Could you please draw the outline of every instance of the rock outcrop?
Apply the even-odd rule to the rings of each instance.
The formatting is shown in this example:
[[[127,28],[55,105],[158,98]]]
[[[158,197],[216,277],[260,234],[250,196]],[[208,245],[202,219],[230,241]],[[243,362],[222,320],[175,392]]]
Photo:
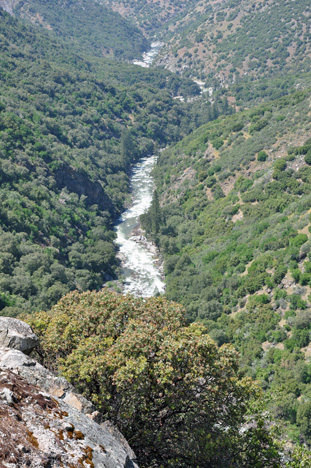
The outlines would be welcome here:
[[[100,423],[102,418],[91,403],[82,396],[63,378],[57,377],[33,359],[21,351],[30,352],[37,340],[28,325],[16,319],[0,318],[0,467],[14,468],[12,467],[53,468],[63,467],[68,468],[137,468],[134,454],[127,442],[117,429],[109,422]]]
[[[0,8],[4,8],[2,9],[6,11],[10,14],[13,15],[14,13],[14,8],[15,6],[18,2],[18,0],[0,0]]]
[[[62,163],[60,167],[55,171],[54,176],[58,189],[66,188],[70,192],[76,193],[80,196],[86,196],[85,202],[87,206],[97,204],[102,211],[108,210],[111,214],[115,214],[115,210],[112,201],[98,181],[91,181],[87,175],[66,163]]]
[[[0,317],[0,349],[8,347],[9,348],[16,349],[28,355],[38,344],[38,340],[37,336],[33,333],[31,327],[27,324],[19,320],[13,318],[7,317]]]

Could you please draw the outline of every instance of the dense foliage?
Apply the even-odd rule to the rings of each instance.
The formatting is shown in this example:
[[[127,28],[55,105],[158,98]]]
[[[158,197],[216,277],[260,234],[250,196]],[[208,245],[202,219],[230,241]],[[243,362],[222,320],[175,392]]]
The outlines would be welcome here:
[[[191,82],[184,83],[179,79],[170,80],[171,74],[167,72],[156,74],[145,69],[138,78],[137,67],[126,65],[120,66],[99,58],[91,64],[50,33],[40,32],[19,22],[0,10],[0,51],[1,73],[0,100],[0,175],[1,179],[0,198],[0,281],[2,314],[14,315],[22,309],[48,308],[69,291],[78,288],[83,290],[100,288],[104,281],[115,276],[116,264],[112,220],[121,211],[128,192],[128,175],[131,163],[140,157],[151,153],[156,145],[164,145],[179,138],[190,130],[186,106],[173,98],[173,88],[179,90],[179,83],[187,93],[198,92]],[[127,73],[130,85],[126,87],[121,83]],[[118,82],[116,77],[119,67],[121,76]]]
[[[250,468],[259,466],[280,467],[280,449],[258,415],[253,411],[248,415],[250,402],[259,396],[259,390],[249,378],[239,376],[236,351],[228,345],[218,348],[207,334],[203,326],[196,324],[186,327],[183,310],[177,304],[171,303],[162,298],[144,300],[128,296],[120,296],[105,289],[98,293],[72,293],[65,297],[48,313],[38,313],[27,318],[29,322],[40,336],[46,365],[58,370],[99,407],[105,416],[117,424],[137,454],[140,467],[194,467],[201,466]]]
[[[155,173],[157,184],[157,196],[160,202],[155,211],[155,201],[148,214],[142,218],[146,228],[159,244],[165,259],[168,298],[182,302],[186,306],[188,321],[200,321],[207,326],[212,337],[220,344],[230,342],[241,352],[240,363],[249,375],[261,380],[263,387],[275,395],[271,407],[277,416],[287,421],[294,439],[311,444],[311,434],[306,421],[311,387],[309,358],[310,354],[310,326],[309,311],[311,304],[310,205],[311,184],[309,160],[311,141],[304,138],[310,128],[309,99],[311,93],[307,90],[203,126],[173,148],[161,153]]]
[[[37,25],[51,30],[64,38],[89,54],[100,56],[112,55],[117,59],[124,59],[131,60],[138,57],[149,47],[149,43],[138,28],[117,13],[107,8],[100,3],[88,0],[79,1],[71,0],[55,0],[51,1],[29,0],[21,0],[17,4],[14,10],[15,14],[29,20]]]

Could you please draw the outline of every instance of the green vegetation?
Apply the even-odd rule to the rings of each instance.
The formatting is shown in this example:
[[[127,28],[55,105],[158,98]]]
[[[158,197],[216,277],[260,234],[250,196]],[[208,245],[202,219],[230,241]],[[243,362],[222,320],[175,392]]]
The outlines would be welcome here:
[[[207,81],[207,85],[216,88],[225,82],[234,85],[230,92],[240,91],[240,86],[247,81],[251,99],[262,99],[266,93],[271,94],[270,99],[286,94],[293,81],[300,82],[300,75],[310,71],[311,41],[309,26],[310,5],[307,0],[292,1],[284,0],[272,3],[234,0],[214,4],[206,0],[202,0],[193,5],[180,16],[173,18],[169,31],[163,31],[166,42],[157,60],[159,64],[169,64],[171,69],[186,76],[195,76]],[[278,86],[270,82],[278,79]],[[269,80],[263,81],[262,77],[269,77]],[[256,85],[258,79],[261,84]]]
[[[206,329],[197,323],[186,327],[183,310],[178,305],[161,298],[144,300],[115,294],[106,289],[99,293],[72,293],[65,297],[49,313],[38,313],[27,318],[41,338],[45,365],[59,371],[99,407],[105,416],[117,424],[129,441],[137,456],[141,467],[160,466],[195,467],[199,466],[222,467],[280,467],[281,446],[276,443],[272,434],[266,427],[259,408],[255,409],[254,401],[260,394],[257,386],[247,377],[239,377],[236,351],[228,345],[218,348],[206,333]]]
[[[129,17],[141,27],[147,35],[152,36],[161,29],[167,30],[167,22],[174,21],[181,16],[196,3],[194,0],[167,0],[164,9],[162,4],[156,0],[147,1],[143,0],[123,0],[121,5],[118,0],[103,0],[104,3],[110,6],[115,10],[119,11],[124,16]]]
[[[77,46],[80,50],[89,55],[106,56],[112,55],[117,59],[123,59],[132,60],[139,57],[150,45],[139,29],[118,14],[99,3],[88,0],[77,1],[73,0],[53,0],[53,2],[36,0],[20,0],[15,9],[15,14],[29,20],[35,24],[51,30],[56,34],[67,40],[67,44]]]
[[[0,309],[3,316],[50,309],[27,318],[41,336],[45,364],[63,374],[119,426],[137,453],[141,467],[248,467],[300,468],[310,465],[311,415],[311,218],[310,7],[307,1],[256,2],[231,0],[223,3],[166,1],[166,9],[157,1],[105,1],[125,15],[134,17],[145,32],[171,39],[158,60],[178,73],[174,74],[160,68],[143,69],[124,62],[138,56],[149,44],[137,27],[96,1],[19,1],[14,12],[25,19],[14,19],[0,10]],[[118,277],[113,222],[129,199],[129,176],[134,162],[165,146],[154,172],[157,186],[149,212],[144,215],[141,222],[164,256],[167,285],[166,298],[143,300],[115,295],[105,289],[99,293],[81,291],[100,290],[105,282]],[[286,438],[300,445],[291,456],[282,446],[274,424],[269,424],[269,414],[285,427]],[[202,94],[190,76],[201,78],[214,92]],[[251,379],[256,379],[267,397],[262,403],[261,393]]]
[[[152,209],[142,219],[147,232],[156,239],[164,256],[168,299],[180,302],[186,307],[188,322],[198,321],[204,324],[218,344],[231,343],[241,353],[240,364],[247,374],[261,381],[263,388],[274,397],[269,407],[276,417],[283,419],[293,440],[311,444],[309,428],[306,422],[311,388],[309,377],[309,348],[311,340],[311,322],[308,317],[311,304],[310,229],[311,177],[310,168],[305,158],[310,149],[310,140],[304,139],[310,129],[311,118],[308,112],[310,91],[306,90],[202,126],[175,146],[161,153],[155,172],[160,207],[157,217],[159,224],[155,233],[148,218],[154,216]]]
[[[112,222],[122,208],[128,192],[128,173],[132,162],[151,153],[157,147],[179,139],[191,130],[190,119],[186,106],[173,98],[173,91],[198,92],[192,81],[184,82],[167,72],[155,73],[145,69],[140,76],[135,66],[118,64],[98,58],[87,61],[53,35],[22,24],[0,10],[0,50],[1,72],[0,103],[0,200],[0,282],[1,296],[0,307],[3,315],[15,315],[21,311],[48,308],[72,289],[99,289],[104,282],[115,277],[117,269]],[[130,85],[125,85],[126,75]]]

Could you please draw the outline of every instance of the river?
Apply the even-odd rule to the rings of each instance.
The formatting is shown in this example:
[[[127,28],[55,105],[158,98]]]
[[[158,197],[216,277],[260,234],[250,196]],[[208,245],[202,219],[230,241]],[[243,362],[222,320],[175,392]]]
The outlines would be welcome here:
[[[156,41],[151,43],[151,49],[147,52],[143,53],[142,60],[135,60],[134,59],[133,64],[138,65],[145,68],[149,68],[157,55],[160,49],[163,45],[160,41]]]
[[[123,293],[131,293],[136,296],[145,297],[150,297],[158,293],[163,293],[165,290],[161,265],[157,250],[154,245],[146,241],[140,230],[139,218],[141,214],[145,213],[151,205],[154,184],[151,172],[156,162],[156,156],[151,156],[143,159],[135,165],[131,179],[132,204],[122,215],[116,227],[117,238],[116,242],[119,248],[119,257],[121,261],[122,269],[122,279],[124,280]]]

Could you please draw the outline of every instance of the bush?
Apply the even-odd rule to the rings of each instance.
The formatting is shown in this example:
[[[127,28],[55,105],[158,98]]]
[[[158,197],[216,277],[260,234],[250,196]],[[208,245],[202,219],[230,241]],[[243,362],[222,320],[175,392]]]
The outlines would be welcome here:
[[[304,159],[305,159],[306,164],[311,165],[311,149],[309,150],[308,150],[307,154],[306,154]]]
[[[297,247],[299,248],[308,240],[308,236],[305,234],[298,234],[297,236],[290,240],[292,241],[290,242],[291,246]]]
[[[264,151],[259,151],[259,152],[257,156],[257,160],[261,162],[267,161],[265,160],[268,158],[268,154]]]
[[[275,284],[280,284],[282,280],[285,276],[287,272],[287,266],[286,266],[283,264],[279,264],[276,269],[274,274],[272,278]]]
[[[259,294],[261,295],[256,295],[251,299],[253,299],[255,303],[260,304],[266,304],[270,303],[270,297],[268,295],[264,294]]]
[[[309,284],[309,283],[311,279],[311,274],[306,272],[300,275],[300,277],[299,281],[302,286],[304,286],[308,284]]]
[[[287,165],[286,161],[282,158],[281,158],[277,160],[274,165],[274,170],[277,171],[284,171],[286,169]]]

